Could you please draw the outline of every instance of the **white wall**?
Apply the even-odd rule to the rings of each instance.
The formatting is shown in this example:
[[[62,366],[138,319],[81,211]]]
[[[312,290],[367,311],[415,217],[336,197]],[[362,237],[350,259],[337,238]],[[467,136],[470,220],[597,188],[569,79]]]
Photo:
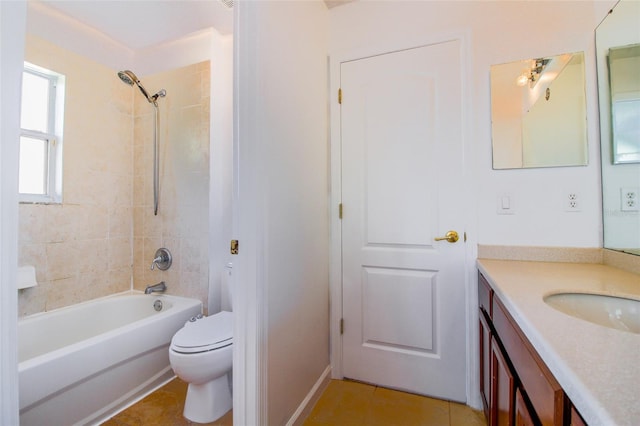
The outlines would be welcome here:
[[[426,2],[354,2],[330,10],[330,54],[361,48],[369,43],[394,46],[404,43],[408,47],[434,35],[453,32],[470,32],[471,44],[468,60],[474,73],[472,83],[470,103],[474,112],[467,129],[471,172],[469,208],[477,214],[477,235],[473,235],[473,213],[468,228],[470,240],[481,244],[595,247],[601,246],[601,228],[598,137],[593,30],[604,14],[595,14],[593,2],[447,2],[430,1]],[[518,170],[492,170],[489,69],[491,65],[524,59],[578,51],[586,51],[587,102],[589,165],[584,167]],[[515,202],[515,215],[496,215],[497,195],[509,191]],[[565,213],[562,198],[566,189],[580,194],[582,212]]]
[[[236,316],[248,329],[234,329],[234,364],[241,376],[234,373],[234,423],[285,425],[329,364],[328,283],[328,161],[327,138],[327,11],[322,1],[264,1],[238,3],[236,22],[236,126],[234,135],[239,163],[236,187],[238,202],[238,222],[236,227],[240,253],[234,260]],[[245,417],[241,411],[255,402],[259,408],[256,418]]]
[[[18,204],[17,193],[18,171],[17,167],[18,159],[19,113],[21,82],[24,57],[24,38],[26,14],[26,2],[0,2],[0,425],[17,425],[19,421],[18,413],[17,328],[17,292],[16,287],[17,265],[17,230]]]
[[[221,292],[222,276],[225,262],[229,259],[229,243],[231,239],[232,221],[231,209],[232,205],[233,133],[233,36],[222,36],[215,33],[212,42],[211,80],[211,100],[210,127],[211,137],[210,160],[210,169],[209,222],[210,226],[209,303],[208,309],[211,314],[227,307],[223,306],[221,302]]]

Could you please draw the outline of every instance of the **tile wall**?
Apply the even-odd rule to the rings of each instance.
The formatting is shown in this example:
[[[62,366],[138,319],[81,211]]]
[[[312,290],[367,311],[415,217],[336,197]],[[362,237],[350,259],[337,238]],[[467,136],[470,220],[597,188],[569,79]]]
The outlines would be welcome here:
[[[160,191],[158,215],[153,214],[153,123],[154,107],[141,95],[134,98],[134,160],[133,209],[134,263],[133,276],[134,288],[142,290],[147,285],[165,281],[171,294],[186,295],[200,299],[206,308],[208,295],[208,277],[209,147],[210,63],[206,61],[201,63],[145,77],[143,81],[146,88],[151,94],[165,88],[167,96],[159,99],[160,141]],[[167,247],[173,256],[173,265],[168,271],[150,270],[150,265],[156,250],[161,247]]]
[[[66,76],[63,151],[63,204],[19,204],[19,265],[34,265],[36,270],[37,287],[19,291],[19,316],[53,309],[129,289],[131,284],[132,210],[132,89],[121,83],[113,70],[75,54],[34,36],[26,36],[25,60]]]
[[[164,279],[169,288],[168,293],[199,298],[207,305],[208,272],[207,261],[209,158],[209,61],[141,78],[146,88],[153,94],[161,88],[167,89],[167,97],[160,100],[161,187],[159,216],[153,216],[153,108],[135,88],[123,84],[113,70],[34,36],[28,35],[24,60],[66,75],[63,178],[63,204],[23,204],[19,205],[19,266],[35,265],[38,287],[19,290],[19,315],[24,316],[131,289],[141,289]],[[155,250],[162,246],[169,248],[174,257],[174,265],[167,271],[151,271],[149,267]]]

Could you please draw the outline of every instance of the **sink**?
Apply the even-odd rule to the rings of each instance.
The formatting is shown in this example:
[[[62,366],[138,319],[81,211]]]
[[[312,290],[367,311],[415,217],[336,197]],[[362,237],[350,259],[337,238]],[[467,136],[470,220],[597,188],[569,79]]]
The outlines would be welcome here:
[[[555,309],[571,316],[603,326],[619,330],[640,334],[640,300],[599,294],[579,293],[568,292],[552,294],[544,297],[544,302]]]

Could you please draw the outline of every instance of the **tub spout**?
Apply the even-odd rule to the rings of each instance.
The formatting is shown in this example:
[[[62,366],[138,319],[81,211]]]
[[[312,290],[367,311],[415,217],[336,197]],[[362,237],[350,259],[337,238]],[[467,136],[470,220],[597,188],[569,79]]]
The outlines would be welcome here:
[[[154,292],[163,292],[167,289],[166,285],[164,281],[163,281],[154,285],[150,285],[145,288],[144,293],[146,294],[150,294]]]

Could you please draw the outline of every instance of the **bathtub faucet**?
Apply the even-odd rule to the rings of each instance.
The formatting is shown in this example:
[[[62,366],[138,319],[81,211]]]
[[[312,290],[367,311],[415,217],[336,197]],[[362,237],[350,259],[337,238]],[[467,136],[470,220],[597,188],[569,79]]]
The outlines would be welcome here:
[[[154,292],[163,292],[167,289],[166,285],[164,281],[163,281],[154,285],[150,285],[146,287],[144,293],[146,294],[150,294]]]

